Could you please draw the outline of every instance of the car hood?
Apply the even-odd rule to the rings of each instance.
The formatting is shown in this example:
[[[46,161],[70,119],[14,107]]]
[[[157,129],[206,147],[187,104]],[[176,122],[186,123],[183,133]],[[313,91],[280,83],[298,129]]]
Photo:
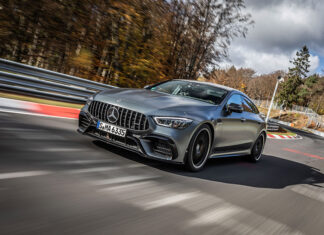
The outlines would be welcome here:
[[[145,89],[128,89],[118,88],[116,89],[111,89],[101,92],[96,95],[95,100],[103,101],[114,105],[119,106],[140,112],[145,114],[154,115],[158,114],[161,115],[171,115],[170,111],[175,115],[184,115],[196,113],[203,110],[207,111],[209,109],[215,109],[216,105],[211,104],[196,100],[179,96],[176,96],[158,92],[152,91]]]

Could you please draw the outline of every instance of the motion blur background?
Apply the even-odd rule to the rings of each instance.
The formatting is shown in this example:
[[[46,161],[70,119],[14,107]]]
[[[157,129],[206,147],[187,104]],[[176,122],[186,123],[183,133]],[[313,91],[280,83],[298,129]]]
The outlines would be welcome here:
[[[270,100],[278,75],[285,76],[285,83],[280,86],[277,100],[282,109],[290,108],[295,105],[311,108],[316,114],[324,115],[323,42],[324,29],[321,13],[324,6],[323,1],[275,1],[233,0],[229,1],[211,0],[188,1],[174,0],[94,0],[90,1],[86,0],[41,0],[37,1],[25,0],[1,0],[0,5],[0,57],[11,60],[100,82],[121,87],[139,87],[169,79],[199,79],[226,85],[244,91],[252,98],[260,102]],[[291,115],[283,121],[295,121],[300,118]],[[307,125],[312,125],[308,120]]]
[[[268,139],[262,162],[252,165],[241,158],[212,159],[202,173],[185,173],[181,167],[143,159],[135,154],[112,147],[77,134],[77,115],[82,105],[38,98],[28,92],[20,93],[3,89],[11,77],[37,80],[36,84],[53,82],[47,78],[7,69],[3,65],[0,71],[0,206],[0,234],[132,234],[136,232],[142,234],[323,234],[324,200],[324,143],[322,138],[309,132],[324,133],[324,22],[323,17],[324,1],[320,0],[92,0],[0,0],[0,58],[83,78],[89,80],[120,87],[141,88],[145,85],[171,79],[188,79],[212,82],[236,88],[246,93],[254,100],[261,112],[266,113],[279,75],[284,78],[278,89],[271,117],[294,127],[286,132],[301,138]],[[54,110],[61,118],[45,117]],[[84,93],[86,88],[68,84],[70,90],[82,88]],[[50,112],[44,108],[52,104]],[[0,61],[8,67],[8,62]]]

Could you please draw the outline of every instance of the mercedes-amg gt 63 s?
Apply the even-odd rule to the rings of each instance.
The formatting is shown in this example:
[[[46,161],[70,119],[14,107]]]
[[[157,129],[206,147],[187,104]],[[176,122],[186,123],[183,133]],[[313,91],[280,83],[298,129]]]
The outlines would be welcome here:
[[[147,86],[143,89],[131,89],[119,88],[102,91],[89,98],[86,104],[81,110],[79,118],[79,132],[114,145],[134,151],[149,158],[185,164],[189,170],[196,171],[201,170],[209,158],[244,155],[251,161],[256,162],[260,160],[266,140],[266,125],[257,108],[246,94],[234,89],[210,83],[182,80],[171,80],[153,85]]]

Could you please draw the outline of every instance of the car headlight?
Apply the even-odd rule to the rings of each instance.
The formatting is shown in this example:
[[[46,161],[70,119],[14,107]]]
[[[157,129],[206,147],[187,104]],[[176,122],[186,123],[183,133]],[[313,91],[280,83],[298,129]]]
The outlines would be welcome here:
[[[187,118],[171,117],[153,117],[156,124],[161,126],[178,129],[183,129],[189,126],[192,122],[192,120]]]
[[[90,105],[94,98],[92,97],[94,96],[91,96],[87,99],[86,104],[89,105]]]

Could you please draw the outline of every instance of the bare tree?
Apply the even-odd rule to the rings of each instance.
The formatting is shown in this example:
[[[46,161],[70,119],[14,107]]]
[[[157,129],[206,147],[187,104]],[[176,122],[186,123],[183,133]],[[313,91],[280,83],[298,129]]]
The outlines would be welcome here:
[[[191,79],[196,79],[199,75],[208,73],[211,67],[221,61],[227,54],[227,50],[232,39],[239,36],[245,36],[248,29],[248,25],[252,23],[250,15],[242,13],[242,10],[245,6],[243,0],[191,0],[187,1],[177,0],[171,1],[171,15],[169,33],[171,36],[171,46],[168,61],[170,70],[169,75],[174,78]]]

